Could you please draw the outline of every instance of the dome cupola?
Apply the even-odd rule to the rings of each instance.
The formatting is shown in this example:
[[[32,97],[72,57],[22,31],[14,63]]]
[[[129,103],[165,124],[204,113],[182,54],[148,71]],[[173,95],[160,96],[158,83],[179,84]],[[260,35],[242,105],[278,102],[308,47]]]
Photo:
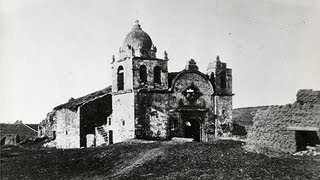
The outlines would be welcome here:
[[[122,46],[119,50],[120,55],[120,59],[123,59],[129,57],[133,57],[152,58],[156,58],[156,56],[157,48],[154,46],[150,37],[147,33],[142,30],[141,25],[140,25],[138,20],[136,20],[134,25],[131,31],[126,36]]]
[[[153,45],[152,41],[150,37],[147,33],[142,30],[141,25],[140,26],[138,19],[137,21],[136,19],[135,24],[132,29],[127,35],[125,39],[123,44],[123,48],[127,48],[127,46],[131,46],[131,48],[136,49],[151,50],[151,49]]]

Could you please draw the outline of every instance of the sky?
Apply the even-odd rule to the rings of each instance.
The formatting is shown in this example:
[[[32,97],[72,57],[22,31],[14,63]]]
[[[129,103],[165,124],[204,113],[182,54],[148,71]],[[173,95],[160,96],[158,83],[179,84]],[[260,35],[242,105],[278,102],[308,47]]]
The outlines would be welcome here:
[[[296,92],[300,89],[320,89],[320,1],[314,0],[303,1],[299,0],[175,0],[136,0],[132,1],[78,0],[0,0],[0,106],[0,123],[12,123],[17,120],[21,120],[26,123],[39,123],[56,106],[66,102],[72,97],[77,98],[106,87],[111,84],[111,63],[112,55],[119,57],[118,51],[127,33],[131,30],[135,20],[139,20],[143,30],[149,34],[158,50],[157,57],[162,58],[164,50],[168,51],[169,60],[169,71],[182,71],[186,62],[191,58],[195,59],[201,71],[205,73],[208,63],[214,60],[217,55],[233,69],[233,108],[263,105],[287,104],[295,101]]]

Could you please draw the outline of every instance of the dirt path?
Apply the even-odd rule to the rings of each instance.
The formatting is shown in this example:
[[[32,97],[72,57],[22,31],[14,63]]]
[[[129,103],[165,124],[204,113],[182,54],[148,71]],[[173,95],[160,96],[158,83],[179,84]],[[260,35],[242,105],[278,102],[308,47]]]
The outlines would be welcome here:
[[[178,144],[185,143],[185,141],[165,141],[161,143],[160,147],[149,150],[141,153],[136,157],[129,161],[124,164],[120,165],[120,166],[112,172],[115,172],[111,174],[106,177],[97,176],[90,178],[86,178],[89,179],[99,180],[110,179],[118,179],[122,177],[124,177],[136,168],[140,166],[143,166],[143,164],[154,159],[159,156],[163,155],[165,153],[165,149],[170,146]],[[140,141],[136,142],[136,139],[135,141],[131,141],[131,143],[132,143],[147,143],[143,141],[141,142]]]
[[[136,167],[142,165],[147,162],[163,154],[164,154],[164,152],[165,146],[163,146],[159,148],[152,149],[142,154],[136,158],[129,162],[129,165],[123,168],[123,167],[119,170],[115,172],[112,176],[115,177],[123,175],[128,173],[134,169]]]
[[[149,161],[155,158],[164,154],[166,147],[170,146],[171,145],[179,144],[187,142],[188,141],[182,140],[178,141],[163,141],[161,147],[149,150],[149,151],[142,153],[137,157],[128,163],[129,165],[124,167],[120,167],[122,168],[118,170],[110,177],[118,177],[126,174],[130,172],[136,167],[140,166]]]

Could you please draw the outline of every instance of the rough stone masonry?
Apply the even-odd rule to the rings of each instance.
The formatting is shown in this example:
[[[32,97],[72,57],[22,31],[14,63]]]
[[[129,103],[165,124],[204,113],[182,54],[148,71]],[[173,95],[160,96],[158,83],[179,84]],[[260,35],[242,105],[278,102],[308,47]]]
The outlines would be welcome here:
[[[253,125],[249,130],[247,139],[249,145],[256,145],[262,147],[266,147],[278,151],[289,152],[291,153],[296,151],[305,150],[307,146],[314,146],[320,143],[319,139],[320,135],[319,129],[320,127],[320,91],[306,90],[299,90],[297,94],[297,101],[292,104],[272,106],[258,110],[253,117]]]
[[[39,135],[49,135],[56,141],[56,145],[61,148],[76,148],[115,143],[135,138],[146,139],[169,139],[173,137],[182,137],[191,138],[197,141],[209,141],[230,134],[232,114],[232,71],[218,56],[215,60],[209,63],[206,73],[200,72],[195,60],[191,59],[187,61],[185,68],[178,72],[168,72],[168,54],[165,50],[162,58],[157,57],[157,48],[148,34],[143,31],[137,20],[132,29],[125,38],[123,44],[119,49],[119,57],[113,56],[111,64],[112,74],[112,82],[111,87],[76,99],[72,99],[67,103],[57,106],[48,116],[39,129]]]

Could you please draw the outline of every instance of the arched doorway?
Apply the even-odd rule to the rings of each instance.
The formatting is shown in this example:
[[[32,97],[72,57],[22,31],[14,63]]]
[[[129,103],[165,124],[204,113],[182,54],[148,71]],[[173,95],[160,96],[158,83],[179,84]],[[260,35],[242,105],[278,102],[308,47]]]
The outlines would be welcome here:
[[[186,121],[185,119],[184,130],[184,134],[186,138],[193,138],[195,142],[196,141],[200,141],[200,124],[197,119],[187,119]]]

